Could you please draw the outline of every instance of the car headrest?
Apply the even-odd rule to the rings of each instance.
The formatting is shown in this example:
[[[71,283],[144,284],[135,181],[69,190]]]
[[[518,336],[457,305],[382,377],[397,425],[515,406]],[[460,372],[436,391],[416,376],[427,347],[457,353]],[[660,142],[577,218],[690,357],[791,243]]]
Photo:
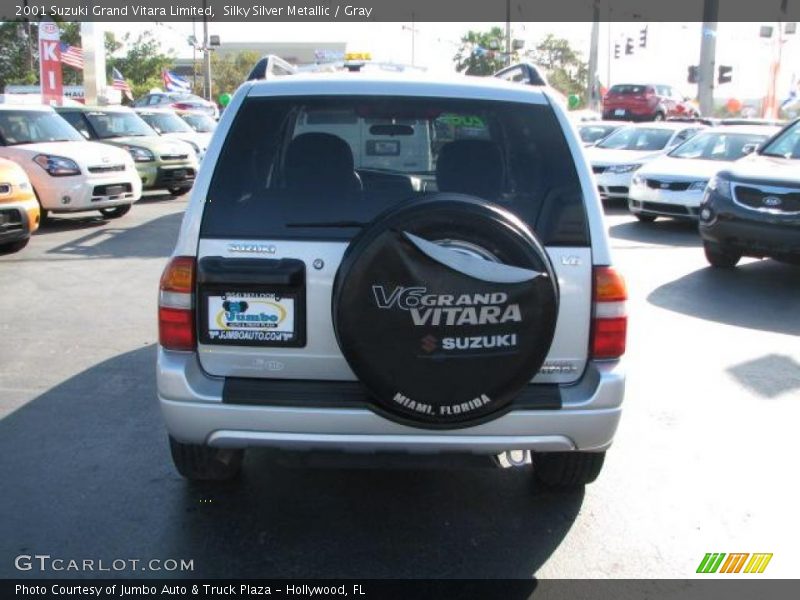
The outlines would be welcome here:
[[[293,191],[339,193],[361,191],[360,180],[354,169],[354,158],[349,144],[340,137],[326,133],[304,133],[293,139],[287,149],[285,164],[286,187]]]
[[[503,187],[503,159],[497,144],[484,140],[459,140],[448,143],[442,147],[437,160],[436,173],[438,191],[468,194],[489,200],[494,200],[501,194]]]

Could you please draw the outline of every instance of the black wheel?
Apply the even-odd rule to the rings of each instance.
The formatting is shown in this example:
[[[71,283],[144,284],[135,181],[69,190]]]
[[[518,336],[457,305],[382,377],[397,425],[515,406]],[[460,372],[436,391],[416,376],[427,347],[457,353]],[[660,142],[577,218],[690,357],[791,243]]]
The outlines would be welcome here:
[[[180,443],[171,436],[169,438],[172,458],[176,468],[181,475],[187,479],[199,481],[225,481],[233,479],[239,475],[244,454],[244,450],[238,449],[232,449],[214,448],[202,445]]]
[[[441,428],[463,427],[500,416],[541,367],[552,342],[558,310],[557,280],[543,246],[525,224],[501,207],[475,197],[442,192],[420,201],[403,204],[376,217],[350,244],[335,279],[332,306],[335,334],[345,359],[373,398],[372,408],[388,418],[418,427]]]
[[[655,221],[657,217],[655,215],[651,215],[647,214],[638,213],[634,215],[640,222],[647,223],[651,223]]]
[[[605,452],[551,452],[547,453],[536,453],[532,456],[535,477],[538,482],[550,488],[561,489],[579,488],[596,480],[601,471],[605,457]]]
[[[182,195],[188,192],[191,188],[181,187],[174,187],[168,189],[169,193],[174,197],[177,197]]]
[[[98,210],[105,218],[114,219],[119,218],[127,214],[131,209],[131,205],[124,205],[111,208],[104,208]]]
[[[704,250],[706,258],[711,265],[718,268],[734,268],[741,258],[742,254],[722,245],[710,242],[704,242]]]
[[[28,237],[24,239],[6,243],[0,244],[0,253],[7,254],[18,252],[27,246],[29,242],[30,238]]]
[[[43,208],[40,198],[38,194],[35,189],[33,189],[36,199],[39,205],[40,212],[39,221],[40,226],[44,225],[50,221],[51,215],[50,211]]]
[[[653,119],[655,121],[662,121],[666,118],[665,117],[664,113],[659,111],[660,112],[656,112]]]

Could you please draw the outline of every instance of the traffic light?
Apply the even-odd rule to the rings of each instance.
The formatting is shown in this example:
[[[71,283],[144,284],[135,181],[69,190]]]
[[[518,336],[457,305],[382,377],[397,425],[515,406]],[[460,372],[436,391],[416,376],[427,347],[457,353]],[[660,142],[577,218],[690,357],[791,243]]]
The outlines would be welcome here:
[[[688,77],[687,79],[688,83],[695,84],[699,82],[699,70],[698,66],[693,65],[688,67]]]
[[[620,45],[619,43],[615,43],[614,46],[614,57],[615,59],[619,59],[620,57]]]
[[[639,43],[639,47],[642,48],[646,48],[647,44],[648,28],[646,25],[644,28],[640,30]]]
[[[718,78],[717,80],[718,84],[722,84],[731,82],[732,78],[732,67],[720,65],[718,69]]]
[[[630,55],[633,54],[634,49],[633,40],[632,38],[626,38],[625,53],[626,55]]]

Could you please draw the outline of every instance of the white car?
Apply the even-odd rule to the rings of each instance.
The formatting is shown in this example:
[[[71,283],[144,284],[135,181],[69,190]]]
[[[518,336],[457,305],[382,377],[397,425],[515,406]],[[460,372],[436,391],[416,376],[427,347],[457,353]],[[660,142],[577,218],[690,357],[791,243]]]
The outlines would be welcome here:
[[[45,220],[48,213],[67,213],[98,210],[107,218],[122,217],[141,196],[142,184],[130,155],[123,150],[103,144],[87,141],[50,107],[0,105],[0,157],[12,160],[22,167],[30,179],[41,207],[41,220]]]
[[[192,146],[199,162],[205,156],[211,137],[211,133],[202,133],[195,130],[183,119],[177,115],[174,111],[166,109],[136,109],[137,114],[160,135],[182,140]]]
[[[634,174],[629,195],[629,209],[640,221],[651,222],[659,216],[679,217],[697,219],[701,202],[709,180],[728,163],[738,160],[753,151],[762,143],[778,131],[779,127],[753,126],[722,126],[701,132],[667,154],[652,161]]]
[[[701,124],[691,123],[654,122],[628,125],[619,129],[594,146],[585,150],[596,178],[601,199],[627,199],[633,174],[645,164],[685,141],[705,127]]]

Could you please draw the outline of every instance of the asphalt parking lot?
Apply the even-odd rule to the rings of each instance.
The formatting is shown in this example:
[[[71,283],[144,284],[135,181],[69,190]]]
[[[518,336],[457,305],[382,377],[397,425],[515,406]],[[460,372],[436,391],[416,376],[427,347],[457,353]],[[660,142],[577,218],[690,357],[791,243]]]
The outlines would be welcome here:
[[[446,459],[406,462],[381,458],[382,469],[369,458],[338,459],[250,452],[240,484],[218,487],[186,484],[173,469],[154,393],[157,279],[178,232],[185,199],[144,199],[124,218],[111,222],[92,217],[61,218],[39,231],[23,252],[0,257],[0,479],[0,577],[27,576],[13,567],[16,555],[39,553],[67,559],[181,558],[194,560],[194,576],[219,577],[690,577],[706,552],[774,552],[766,576],[794,576],[800,555],[796,540],[796,433],[800,415],[800,269],[772,261],[743,261],[735,271],[709,269],[692,226],[667,220],[641,225],[619,208],[609,209],[608,220],[617,263],[630,286],[629,384],[623,421],[601,477],[583,493],[557,494],[534,489],[528,470],[499,471],[478,460],[473,466]],[[76,575],[52,572],[33,576]]]

